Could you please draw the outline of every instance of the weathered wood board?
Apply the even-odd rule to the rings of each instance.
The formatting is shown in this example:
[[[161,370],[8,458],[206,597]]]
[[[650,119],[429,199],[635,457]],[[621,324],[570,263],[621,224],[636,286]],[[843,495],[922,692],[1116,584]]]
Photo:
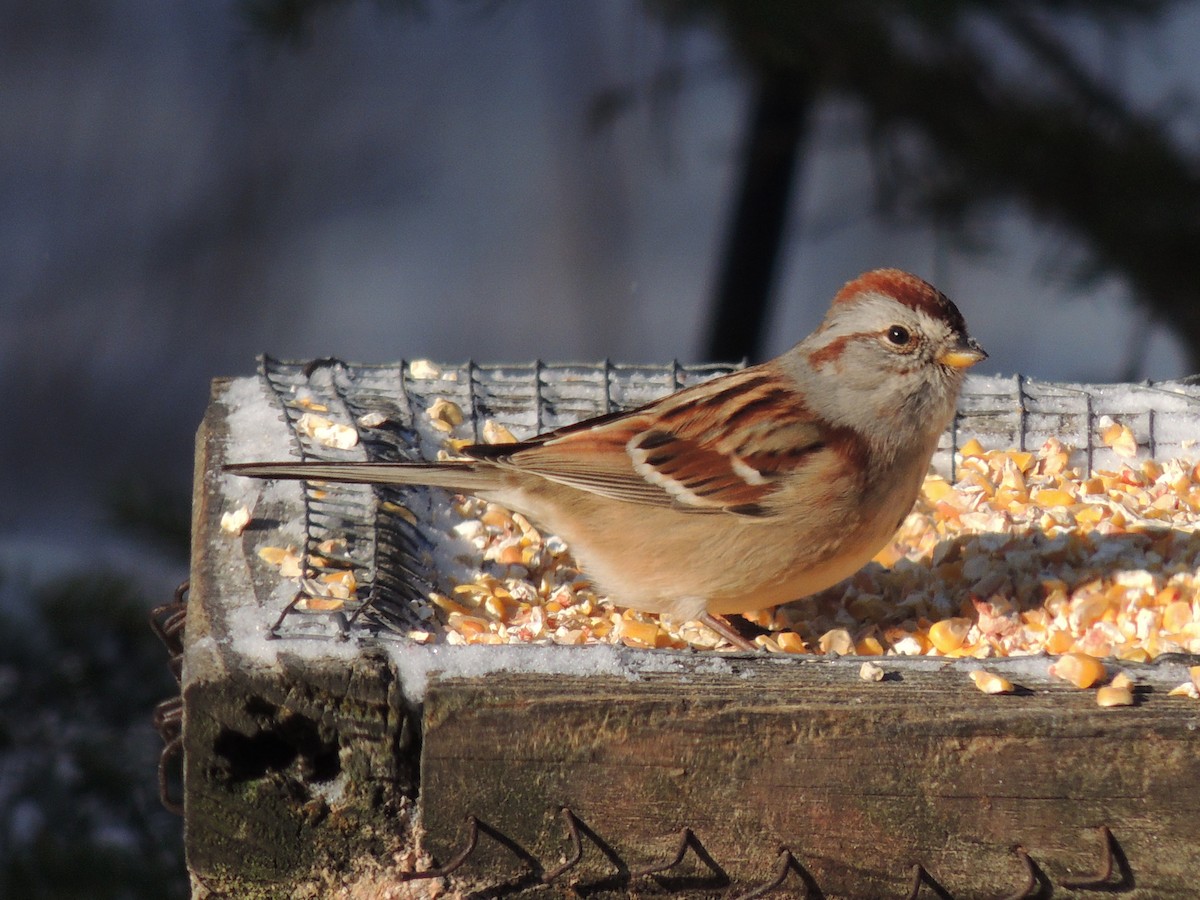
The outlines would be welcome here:
[[[185,635],[184,708],[186,841],[196,896],[281,897],[330,895],[339,887],[420,897],[441,888],[462,896],[736,896],[772,880],[783,845],[796,862],[778,896],[881,897],[907,896],[916,862],[952,897],[1019,896],[1030,876],[1016,845],[1036,864],[1033,896],[1196,897],[1200,863],[1195,796],[1200,782],[1200,704],[1165,694],[1186,678],[1185,659],[1137,667],[1138,705],[1100,710],[1092,694],[1050,682],[1041,657],[986,663],[1026,689],[1013,697],[981,695],[965,675],[977,662],[886,658],[886,680],[869,684],[857,676],[861,660],[734,656],[611,648],[417,646],[375,627],[308,624],[272,641],[272,628],[295,591],[256,555],[262,545],[306,544],[309,511],[300,485],[255,483],[221,474],[228,460],[291,455],[295,436],[256,378],[218,382],[198,442],[192,582]],[[440,866],[457,856],[468,838],[467,815],[478,821],[476,846],[449,879],[398,884],[417,844]],[[1119,852],[1106,884],[1079,890],[1066,885],[1099,869],[1105,858],[1100,826],[1110,828]],[[250,498],[255,520],[240,536],[221,533],[220,516]],[[581,832],[582,860],[542,886],[572,851],[564,806]],[[679,865],[652,876],[637,870],[669,862],[686,827],[696,842]],[[353,501],[374,516],[375,496],[365,488]],[[1004,427],[1031,420],[1027,412],[997,414]],[[1158,431],[1176,443],[1190,439],[1178,428]]]
[[[629,879],[629,873],[672,859],[681,829],[690,828],[720,871],[689,855],[684,864],[656,879],[702,882],[711,890],[731,882],[742,890],[771,880],[781,846],[786,846],[826,897],[904,897],[919,862],[955,897],[995,898],[1015,893],[1028,877],[1014,846],[1022,845],[1060,896],[1063,882],[1096,872],[1104,858],[1099,826],[1109,826],[1129,864],[1124,884],[1133,897],[1195,897],[1200,862],[1194,789],[1200,784],[1199,710],[1165,695],[1165,684],[1143,685],[1138,707],[1101,710],[1090,693],[1047,682],[1035,661],[992,665],[1028,689],[1017,696],[986,696],[965,675],[976,663],[921,667],[913,660],[884,661],[889,680],[864,684],[853,660],[771,663],[729,660],[721,671],[704,673],[682,663],[677,673],[621,678],[560,679],[524,674],[436,681],[426,695],[420,784],[427,846],[439,860],[449,859],[464,842],[464,817],[473,814],[539,861],[535,868],[494,839],[484,837],[462,872],[488,884],[536,883],[570,848],[560,809],[565,804],[599,840],[584,840],[584,858],[569,876],[581,886],[654,887],[656,878]],[[1110,892],[1124,883],[1118,870],[1105,885]],[[788,884],[798,894],[804,884],[797,871]]]

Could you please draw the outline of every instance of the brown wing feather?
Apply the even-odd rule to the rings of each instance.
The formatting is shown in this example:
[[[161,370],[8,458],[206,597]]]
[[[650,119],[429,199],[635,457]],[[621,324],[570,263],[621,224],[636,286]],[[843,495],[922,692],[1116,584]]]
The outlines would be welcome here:
[[[784,477],[811,463],[825,447],[819,427],[811,421],[799,395],[787,384],[763,367],[754,367],[702,383],[635,410],[591,420],[517,444],[468,447],[463,453],[619,500],[703,512],[721,512],[769,517],[771,498]]]

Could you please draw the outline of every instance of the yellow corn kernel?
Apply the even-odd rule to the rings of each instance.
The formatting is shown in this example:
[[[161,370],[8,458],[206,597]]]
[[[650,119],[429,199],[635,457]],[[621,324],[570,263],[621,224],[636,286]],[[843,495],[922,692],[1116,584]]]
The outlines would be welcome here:
[[[430,601],[448,614],[456,614],[465,615],[471,613],[470,609],[447,596],[437,592],[431,592],[429,596]]]
[[[620,624],[619,635],[623,643],[632,647],[654,648],[657,644],[659,633],[658,627],[655,623],[642,621],[637,619],[623,619]]]
[[[491,419],[487,419],[484,423],[482,431],[482,435],[485,443],[490,444],[504,444],[515,443],[516,439],[509,429]]]
[[[994,694],[1011,693],[1014,689],[1013,684],[1003,677],[980,669],[970,671],[969,676],[981,692],[988,694]]]
[[[1061,489],[1047,488],[1038,491],[1032,498],[1035,503],[1043,507],[1067,507],[1073,505],[1076,501],[1075,497],[1067,491]]]
[[[1137,449],[1137,443],[1129,427],[1116,422],[1111,422],[1111,424],[1103,425],[1100,436],[1105,445],[1111,448],[1117,455],[1128,458],[1136,457]]]
[[[1133,704],[1134,698],[1132,691],[1127,687],[1120,687],[1113,685],[1107,685],[1098,689],[1096,697],[1097,704],[1102,707],[1129,706]]]
[[[785,631],[775,634],[775,639],[779,646],[784,652],[793,653],[806,653],[806,648],[804,642],[800,635],[792,631]]]
[[[503,598],[494,593],[485,597],[483,604],[484,609],[492,616],[502,622],[507,621],[509,614],[509,610]]]
[[[301,408],[316,412],[327,412],[329,407],[314,400],[309,396],[300,396],[294,401],[294,405]]]
[[[450,628],[460,633],[469,641],[489,631],[489,626],[486,620],[475,616],[465,615],[458,613],[451,613],[448,620]]]
[[[464,415],[462,409],[456,403],[439,396],[427,410],[427,414],[433,426],[439,430],[449,432],[464,421]]]
[[[519,544],[510,544],[501,548],[495,560],[502,565],[521,565],[525,562],[525,557],[523,549]]]
[[[1162,625],[1164,630],[1169,633],[1178,633],[1193,620],[1191,603],[1181,600],[1177,600],[1167,604],[1162,613]]]
[[[310,595],[302,598],[297,604],[298,608],[307,610],[318,611],[333,611],[340,610],[344,605],[344,598],[329,596],[314,596]]]
[[[1122,688],[1132,690],[1134,684],[1131,678],[1124,672],[1121,672],[1112,678],[1110,685],[1115,688]]]
[[[1027,472],[1031,469],[1034,459],[1033,453],[1025,451],[1010,451],[1007,455],[1019,469],[1023,473]]]
[[[295,548],[283,548],[271,546],[263,546],[257,551],[257,555],[265,562],[271,565],[281,565],[284,559],[289,555],[295,555]]]
[[[944,479],[939,476],[930,476],[925,479],[923,487],[924,494],[931,503],[936,503],[944,499],[955,491],[953,487]]]
[[[1103,664],[1093,656],[1077,652],[1063,654],[1049,668],[1049,674],[1053,676],[1067,681],[1080,688],[1088,688],[1105,677],[1106,670]]]
[[[885,672],[881,667],[871,662],[864,662],[861,666],[859,672],[859,679],[870,682],[878,682],[884,680]]]
[[[761,609],[745,612],[741,614],[744,619],[762,628],[770,628],[774,620],[774,609],[768,607]]]
[[[605,639],[613,631],[613,622],[603,619],[592,622],[588,627],[592,636],[601,640]]]
[[[968,618],[949,618],[934,623],[929,627],[928,636],[934,648],[940,653],[947,653],[958,649],[962,647],[972,623]]]
[[[1116,656],[1123,661],[1136,662],[1147,662],[1152,658],[1152,654],[1146,647],[1126,645],[1118,645]]]
[[[840,655],[847,655],[853,652],[855,646],[847,629],[838,628],[828,631],[820,637],[818,641],[820,652],[824,654],[836,653]]]
[[[860,640],[855,646],[855,654],[862,656],[880,656],[884,655],[884,648],[878,639],[873,636],[867,636]]]
[[[964,458],[977,457],[982,457],[985,452],[983,447],[977,439],[972,438],[959,448],[960,453]]]

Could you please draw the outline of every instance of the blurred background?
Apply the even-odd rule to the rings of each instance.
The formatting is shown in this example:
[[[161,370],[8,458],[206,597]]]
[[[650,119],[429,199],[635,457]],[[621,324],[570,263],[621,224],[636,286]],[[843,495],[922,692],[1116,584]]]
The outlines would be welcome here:
[[[192,445],[212,377],[253,373],[256,354],[378,362],[420,357],[448,361],[764,359],[814,328],[836,289],[863,269],[899,265],[931,280],[959,304],[996,373],[1092,382],[1182,377],[1200,368],[1200,7],[1184,0],[842,0],[223,0],[4,0],[0,8],[0,393],[7,401],[0,448],[0,896],[182,896],[178,822],[157,807],[149,707],[174,686],[141,615],[186,576]],[[77,862],[103,874],[110,894],[64,874]]]

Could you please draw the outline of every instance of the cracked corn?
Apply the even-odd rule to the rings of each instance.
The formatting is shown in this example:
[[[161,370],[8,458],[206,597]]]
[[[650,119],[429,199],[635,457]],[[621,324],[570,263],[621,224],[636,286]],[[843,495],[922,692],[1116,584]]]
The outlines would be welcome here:
[[[1200,519],[1200,466],[1181,461],[1147,461],[1086,475],[1069,465],[1069,450],[1053,438],[1037,451],[987,451],[972,440],[961,449],[956,483],[930,475],[916,508],[876,561],[847,581],[811,598],[745,617],[768,631],[757,641],[769,650],[783,652],[932,655],[985,658],[1042,652],[1143,661],[1167,652],[1200,652],[1200,542],[1191,532]],[[527,522],[515,529],[498,509],[464,497],[463,516],[491,515],[483,536],[485,559],[516,562],[513,546],[521,546],[521,563],[503,574],[525,580],[536,595],[496,616],[485,607],[490,578],[481,578],[474,594],[486,625],[469,634],[447,634],[451,642],[503,642],[528,639],[566,643],[609,641],[645,647],[722,646],[703,629],[611,607],[593,591],[557,542],[549,555],[542,550],[544,538]],[[1124,451],[1126,428],[1109,427],[1105,438]],[[543,609],[536,621],[526,605]]]
[[[1068,449],[1053,439],[1036,451],[986,450],[973,440],[960,449],[955,483],[930,475],[913,512],[873,563],[845,582],[807,599],[745,616],[766,631],[756,641],[772,652],[993,658],[1042,652],[1142,662],[1168,652],[1200,652],[1200,540],[1192,534],[1200,519],[1200,466],[1182,460],[1129,462],[1117,469],[1084,474],[1072,466]],[[705,627],[611,606],[576,568],[562,540],[543,534],[523,517],[472,497],[456,497],[454,538],[469,545],[461,571],[448,573],[454,584],[429,598],[422,615],[438,640],[456,644],[534,642],[574,645],[607,641],[639,647],[720,649],[727,646]],[[1112,422],[1101,437],[1125,456],[1129,439],[1123,426]],[[454,414],[430,410],[449,425]]]

